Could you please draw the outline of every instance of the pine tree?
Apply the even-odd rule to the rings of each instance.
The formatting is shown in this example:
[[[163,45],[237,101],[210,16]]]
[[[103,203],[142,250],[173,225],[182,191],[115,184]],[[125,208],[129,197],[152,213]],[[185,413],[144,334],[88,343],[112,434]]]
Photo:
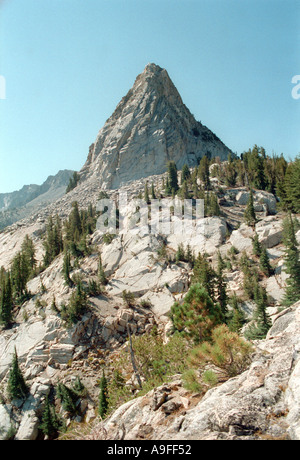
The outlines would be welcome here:
[[[186,180],[187,182],[190,178],[191,177],[189,168],[185,163],[182,169],[181,176],[181,186]]]
[[[231,312],[229,313],[228,314],[228,326],[231,331],[239,333],[241,329],[245,322],[246,322],[244,313],[239,304],[238,299],[235,293],[234,294],[231,298],[230,297],[229,303],[232,308]]]
[[[13,289],[14,297],[21,301],[27,296],[27,289],[26,285],[30,275],[30,267],[28,261],[25,256],[24,252],[18,252],[15,256],[12,261],[11,274],[12,285]]]
[[[224,262],[221,256],[220,252],[218,252],[218,257],[217,278],[217,300],[220,305],[224,319],[227,313],[227,300],[226,283],[223,276]]]
[[[70,254],[68,250],[66,249],[65,251],[63,265],[63,274],[65,281],[66,285],[70,287],[74,284],[71,278],[70,279],[71,265]]]
[[[49,398],[49,396],[47,395],[42,415],[42,419],[40,427],[39,427],[42,431],[44,435],[48,437],[48,439],[53,439],[57,436],[60,425],[57,415],[56,415],[54,406],[50,403]]]
[[[272,268],[269,261],[269,257],[265,246],[263,246],[261,250],[260,259],[260,265],[259,263],[260,268],[265,275],[269,277],[270,276],[272,272]]]
[[[13,299],[11,281],[9,271],[1,277],[0,296],[0,322],[4,327],[8,327],[11,323],[12,319]]]
[[[57,387],[57,394],[58,398],[60,398],[63,409],[67,412],[73,415],[76,411],[76,402],[78,398],[78,396],[72,389],[68,387],[64,384],[60,382]]]
[[[251,190],[250,189],[249,199],[245,210],[244,217],[246,224],[250,226],[254,227],[254,226],[256,222],[256,217],[254,207],[253,195],[253,191]]]
[[[283,221],[283,240],[285,247],[285,260],[286,272],[289,276],[286,282],[286,286],[284,300],[283,302],[287,307],[300,299],[300,261],[299,259],[300,255],[295,234],[295,223],[290,213]]]
[[[100,384],[100,389],[99,398],[98,411],[101,418],[104,419],[108,409],[108,399],[107,380],[104,373],[104,369],[103,371],[102,378],[101,377]]]
[[[219,304],[214,304],[214,303],[203,286],[199,283],[191,286],[182,304],[175,302],[171,308],[171,319],[173,324],[174,330],[179,332],[184,335],[191,338],[195,343],[199,343],[205,340],[209,339],[212,329],[218,324],[222,323],[222,313]]]
[[[152,182],[151,189],[151,197],[152,199],[156,199],[156,195],[154,185]]]
[[[185,253],[184,248],[182,243],[179,243],[178,247],[177,248],[175,259],[176,263],[178,263],[180,261],[185,261]]]
[[[150,201],[148,188],[148,184],[146,181],[144,191],[144,199],[147,204],[150,204]]]
[[[194,264],[193,273],[191,281],[192,284],[200,283],[205,289],[212,300],[214,300],[217,275],[209,263],[206,256],[199,253],[196,259]]]
[[[30,270],[31,273],[33,273],[36,266],[35,251],[34,245],[32,239],[27,235],[26,235],[23,241],[21,248],[21,250],[28,263]]]
[[[102,261],[101,254],[99,254],[98,271],[98,275],[99,281],[101,285],[106,285],[108,282],[107,278],[104,271],[102,264]]]
[[[200,179],[203,183],[205,190],[208,190],[210,186],[210,180],[209,165],[209,161],[207,157],[208,156],[203,156],[200,161],[200,163],[198,169],[198,175]]]
[[[179,188],[178,184],[177,169],[175,162],[171,161],[168,164],[168,186],[169,190],[171,193],[175,193],[177,192]]]
[[[14,356],[13,357],[12,366],[9,377],[7,390],[9,395],[10,399],[17,399],[26,397],[27,393],[28,393],[28,389],[21,371],[19,366],[17,353],[15,348]]]
[[[267,312],[268,303],[266,289],[259,285],[255,298],[256,308],[253,316],[254,324],[250,325],[248,329],[245,332],[245,338],[252,340],[257,340],[265,338],[267,333],[271,326],[271,321],[269,316]]]
[[[255,255],[259,257],[261,255],[261,251],[262,251],[261,245],[259,241],[257,233],[255,233],[255,235],[252,241],[253,253]]]

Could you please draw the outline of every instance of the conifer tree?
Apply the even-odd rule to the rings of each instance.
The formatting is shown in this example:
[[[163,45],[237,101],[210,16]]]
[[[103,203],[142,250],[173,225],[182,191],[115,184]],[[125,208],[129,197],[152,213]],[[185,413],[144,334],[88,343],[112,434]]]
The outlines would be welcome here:
[[[267,253],[267,250],[265,246],[263,246],[261,250],[260,259],[260,265],[259,263],[260,268],[265,275],[269,277],[270,276],[272,272],[272,268],[269,261],[269,257]]]
[[[156,199],[156,195],[154,185],[152,182],[151,189],[151,197],[152,199]]]
[[[184,248],[182,243],[179,243],[177,249],[175,259],[176,263],[178,263],[180,261],[185,261],[185,253]]]
[[[63,274],[66,284],[71,287],[73,284],[73,282],[71,278],[70,279],[71,265],[70,254],[68,250],[66,248],[65,251],[63,265]]]
[[[12,261],[11,274],[12,285],[13,289],[14,297],[21,300],[27,295],[27,291],[26,284],[29,279],[30,271],[30,267],[28,262],[24,254],[20,250],[15,256]]]
[[[76,402],[78,398],[78,395],[70,388],[64,384],[60,382],[59,381],[57,388],[57,394],[58,398],[60,398],[63,409],[73,415],[76,411]]]
[[[26,235],[23,241],[21,248],[22,253],[23,253],[25,258],[27,261],[31,273],[33,273],[35,267],[37,262],[36,263],[35,254],[35,250],[33,242],[31,238],[27,235]]]
[[[98,275],[99,281],[101,285],[106,285],[108,282],[107,278],[104,271],[102,264],[102,261],[101,254],[99,254],[98,271]]]
[[[284,300],[284,305],[288,306],[292,304],[300,299],[300,261],[299,259],[300,255],[296,237],[295,232],[295,222],[293,219],[291,213],[283,220],[283,240],[285,247],[285,258],[286,272],[289,276],[286,282],[286,286]]]
[[[171,161],[168,164],[168,188],[170,193],[175,193],[177,192],[179,188],[178,183],[177,168],[175,162]]]
[[[207,156],[204,155],[201,159],[200,162],[198,169],[198,175],[200,179],[203,183],[205,190],[208,190],[210,186],[210,180],[209,165],[209,161],[207,157]]]
[[[265,288],[259,285],[255,298],[256,308],[253,316],[254,324],[250,325],[248,329],[245,332],[245,338],[252,340],[257,340],[265,338],[267,333],[271,326],[271,321],[269,316],[267,312],[268,303],[267,298],[267,294]]]
[[[13,299],[11,281],[9,271],[1,277],[0,294],[0,322],[4,327],[8,327],[11,323],[12,319]]]
[[[174,330],[179,332],[184,335],[191,338],[195,343],[199,343],[205,340],[209,339],[212,329],[218,324],[222,323],[222,313],[219,304],[215,304],[210,297],[205,289],[201,284],[198,283],[191,286],[182,304],[175,302],[171,308],[171,319],[173,323]]]
[[[244,217],[246,224],[250,226],[254,227],[254,226],[256,222],[256,217],[254,207],[253,195],[253,191],[251,189],[250,192],[248,202],[245,210]]]
[[[182,169],[181,176],[181,185],[186,181],[188,181],[189,180],[191,176],[189,168],[185,163]]]
[[[232,308],[231,312],[227,314],[229,318],[228,321],[228,326],[231,331],[239,333],[246,320],[245,321],[245,316],[243,311],[240,307],[236,294],[235,292],[231,298],[230,297],[229,303]]]
[[[103,371],[102,378],[101,377],[100,384],[100,389],[99,398],[98,411],[101,418],[104,419],[108,409],[108,391],[107,386],[108,388],[107,380],[104,373],[104,369]]]
[[[226,283],[223,276],[224,262],[221,256],[220,252],[218,252],[218,264],[217,271],[216,276],[217,274],[217,299],[220,305],[223,316],[225,317],[227,313],[227,300]]]
[[[253,254],[259,257],[261,254],[261,249],[262,251],[261,245],[259,241],[257,233],[256,232],[252,242],[253,252]]]
[[[192,284],[200,283],[205,289],[212,300],[214,300],[217,275],[216,273],[209,263],[206,256],[199,253],[195,261],[194,265],[192,278],[191,280]]]
[[[45,400],[45,402],[43,411],[42,416],[42,421],[40,427],[39,427],[42,431],[44,435],[48,437],[48,439],[53,439],[57,436],[60,425],[57,415],[56,415],[54,406],[50,403],[48,394]]]
[[[21,371],[19,365],[17,353],[15,348],[12,365],[9,377],[7,390],[9,395],[10,399],[17,399],[26,397],[27,393],[28,393],[28,389]]]
[[[147,204],[150,204],[150,201],[148,188],[148,184],[146,181],[144,191],[144,199]]]

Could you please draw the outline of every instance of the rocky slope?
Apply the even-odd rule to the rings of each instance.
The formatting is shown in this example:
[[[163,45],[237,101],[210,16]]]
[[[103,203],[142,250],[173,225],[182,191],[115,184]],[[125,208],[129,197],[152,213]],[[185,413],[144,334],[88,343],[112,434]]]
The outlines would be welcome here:
[[[280,440],[287,439],[300,440],[300,394],[299,390],[300,356],[300,302],[297,303],[276,316],[266,339],[257,343],[256,351],[249,369],[240,375],[210,390],[203,396],[192,394],[183,388],[180,376],[174,376],[174,380],[151,391],[146,395],[128,402],[120,407],[105,423],[101,431],[96,425],[94,437],[101,439],[117,439],[121,432],[124,440],[142,440],[146,439],[163,440],[235,440],[239,439],[254,440]]]
[[[14,308],[14,321],[11,327],[0,329],[0,439],[39,439],[41,435],[40,424],[47,396],[56,404],[56,410],[70,429],[75,422],[81,422],[76,432],[79,439],[88,428],[90,438],[127,439],[271,439],[275,438],[300,439],[299,426],[300,395],[299,386],[299,345],[300,329],[299,302],[282,312],[282,300],[286,284],[282,227],[283,214],[277,211],[277,200],[273,194],[254,189],[254,207],[258,221],[253,229],[244,223],[244,213],[249,194],[247,187],[226,187],[223,182],[210,178],[220,206],[220,214],[200,218],[196,233],[170,233],[158,230],[153,232],[137,218],[137,207],[141,204],[132,200],[143,195],[146,182],[154,185],[157,196],[164,195],[166,162],[173,159],[179,168],[185,163],[194,167],[203,155],[208,153],[226,160],[229,150],[206,128],[194,119],[182,102],[166,71],[153,64],[149,64],[100,132],[80,173],[80,183],[76,188],[7,228],[0,235],[0,266],[10,270],[12,260],[20,249],[26,234],[33,240],[37,265],[42,262],[45,251],[44,240],[49,216],[58,216],[66,222],[75,200],[82,211],[90,204],[96,207],[105,188],[109,198],[116,203],[122,192],[127,194],[128,201],[124,210],[126,229],[108,236],[96,228],[85,240],[88,250],[83,257],[71,257],[71,277],[88,292],[87,305],[76,322],[66,324],[64,313],[77,287],[66,283],[63,273],[64,255],[61,251],[45,269],[39,271],[26,284],[31,297]],[[259,261],[252,251],[254,233],[266,248],[272,268],[270,276],[260,275],[259,281],[268,293],[268,311],[273,323],[266,339],[256,343],[251,366],[242,374],[212,388],[204,395],[186,391],[179,374],[140,398],[132,370],[125,377],[125,386],[132,398],[113,413],[104,424],[100,424],[97,414],[100,378],[104,369],[112,375],[115,361],[123,351],[128,354],[128,321],[133,335],[138,337],[155,330],[167,343],[171,326],[169,313],[174,301],[183,302],[190,285],[193,267],[186,261],[176,261],[175,254],[180,244],[188,245],[195,256],[206,253],[212,267],[216,267],[218,250],[226,262],[224,276],[228,296],[236,294],[247,320],[251,321],[256,304],[246,296],[243,288],[244,274],[241,268],[241,258],[247,256],[259,270]],[[15,349],[29,390],[25,399],[10,400],[6,391]],[[78,377],[85,388],[85,393],[76,399],[76,414],[70,416],[57,396],[58,382],[71,387]],[[98,282],[99,254],[108,283],[98,292],[88,291],[90,282]],[[122,297],[125,290],[134,296],[133,306],[127,304]],[[174,227],[180,220],[175,213],[170,219]],[[162,224],[170,223],[167,215],[162,218]],[[300,229],[296,239],[300,245]]]
[[[203,218],[205,232],[200,235],[175,235],[145,234],[138,232],[119,234],[107,242],[97,229],[90,237],[91,254],[80,261],[80,265],[72,270],[72,276],[80,276],[84,283],[97,278],[98,254],[102,253],[102,264],[109,281],[102,294],[89,297],[89,306],[79,322],[67,329],[59,313],[52,311],[51,304],[54,297],[59,310],[68,302],[75,289],[66,285],[62,274],[63,255],[58,256],[47,269],[27,283],[32,296],[16,313],[16,322],[13,327],[0,333],[0,391],[2,403],[0,407],[0,432],[3,440],[13,425],[16,439],[36,439],[39,435],[39,424],[46,395],[51,394],[59,381],[70,385],[78,375],[88,392],[88,397],[81,402],[80,417],[76,420],[96,420],[99,377],[105,363],[109,362],[111,354],[117,352],[127,340],[126,321],[130,320],[133,333],[139,335],[151,330],[155,326],[165,336],[170,327],[168,313],[174,301],[183,299],[190,283],[191,269],[188,263],[167,263],[158,257],[158,249],[164,240],[168,253],[174,255],[179,243],[189,244],[195,252],[208,253],[212,264],[216,263],[216,249],[225,257],[234,246],[238,259],[245,250],[249,257],[253,257],[252,238],[255,230],[243,224],[244,201],[248,192],[245,188],[225,189],[222,195],[222,216]],[[270,296],[269,313],[275,322],[267,340],[258,344],[254,360],[248,372],[209,391],[203,400],[185,390],[178,379],[162,388],[157,389],[141,399],[135,399],[119,409],[107,423],[106,430],[110,438],[117,436],[123,425],[114,425],[117,419],[126,425],[126,439],[158,438],[181,439],[216,438],[235,439],[241,436],[255,436],[261,431],[265,436],[299,438],[297,421],[299,400],[299,393],[296,381],[299,340],[299,308],[293,307],[277,318],[285,285],[282,237],[282,216],[274,212],[274,196],[266,192],[256,191],[254,204],[259,218],[256,229],[260,242],[266,245],[274,271],[271,277],[263,277],[262,282]],[[49,208],[39,218],[19,223],[2,234],[0,244],[0,264],[9,267],[11,259],[19,248],[25,234],[30,234],[35,242],[37,260],[42,260],[43,253],[42,236]],[[25,401],[8,401],[6,391],[14,348],[18,354],[20,365],[30,389],[30,394]],[[227,292],[243,298],[243,274],[237,264],[225,272]],[[121,298],[124,289],[134,293],[137,307],[128,309]],[[120,191],[130,190],[135,196],[144,189],[144,179],[123,187]],[[242,305],[246,315],[250,320],[256,304],[245,299]],[[226,217],[228,210],[240,221],[239,226],[232,231]],[[158,410],[153,410],[153,400],[161,392],[165,393],[165,401]],[[61,199],[55,209],[63,214],[67,212],[68,206]],[[152,177],[157,187],[162,183],[162,176]],[[86,197],[90,198],[97,194],[88,189]],[[136,207],[129,203],[128,212],[134,213]],[[143,301],[151,301],[151,306],[144,307]],[[84,204],[89,202],[80,193]],[[150,423],[144,422],[146,415]],[[300,231],[297,236],[300,243]]]
[[[80,172],[82,178],[97,177],[103,189],[115,189],[129,181],[165,172],[168,161],[174,161],[179,170],[185,163],[191,167],[195,166],[204,155],[215,157],[219,156],[222,160],[226,160],[230,151],[217,136],[195,119],[183,102],[177,90],[171,80],[166,70],[154,64],[148,64],[143,71],[137,78],[133,86],[119,104],[112,115],[100,131],[95,141],[91,146],[86,163]]]

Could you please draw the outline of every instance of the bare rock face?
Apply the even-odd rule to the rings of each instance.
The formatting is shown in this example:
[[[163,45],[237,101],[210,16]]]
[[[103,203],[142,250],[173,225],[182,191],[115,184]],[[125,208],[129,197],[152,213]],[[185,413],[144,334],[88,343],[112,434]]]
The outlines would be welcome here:
[[[230,150],[207,128],[195,120],[193,116],[184,104],[167,71],[154,64],[148,64],[143,71],[137,78],[133,86],[117,106],[114,112],[100,131],[94,144],[90,146],[88,158],[81,172],[81,178],[99,177],[102,188],[115,189],[126,182],[156,174],[160,174],[166,171],[167,161],[174,161],[179,169],[185,164],[191,167],[196,165],[204,155],[219,156],[222,160],[226,160]]]

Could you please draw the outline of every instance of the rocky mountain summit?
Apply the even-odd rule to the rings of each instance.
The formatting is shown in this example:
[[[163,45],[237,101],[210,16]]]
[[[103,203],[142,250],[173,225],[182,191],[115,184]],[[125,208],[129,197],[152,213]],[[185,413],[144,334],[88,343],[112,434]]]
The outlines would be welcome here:
[[[95,141],[90,147],[88,158],[80,173],[82,179],[97,177],[103,189],[115,189],[129,181],[165,172],[169,161],[174,161],[179,169],[185,164],[191,167],[197,165],[202,157],[206,155],[212,158],[218,156],[223,160],[227,159],[230,151],[215,134],[196,120],[182,101],[180,95],[171,80],[166,70],[152,63],[147,65],[144,70],[136,79],[135,83],[118,105],[99,133]]]

